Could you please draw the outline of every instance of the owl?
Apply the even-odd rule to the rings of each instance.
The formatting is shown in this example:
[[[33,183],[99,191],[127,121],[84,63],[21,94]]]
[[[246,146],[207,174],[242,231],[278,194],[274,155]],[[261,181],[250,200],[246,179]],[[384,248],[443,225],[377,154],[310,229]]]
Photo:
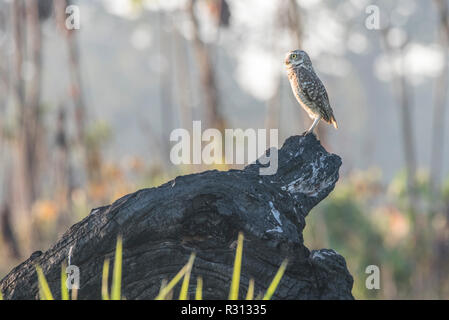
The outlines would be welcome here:
[[[326,90],[324,86],[314,71],[311,61],[307,53],[301,50],[295,50],[287,53],[285,60],[285,63],[290,84],[293,92],[297,100],[302,107],[314,121],[311,127],[307,130],[306,134],[313,132],[314,129],[321,119],[331,124],[337,129],[338,126],[331,107]]]

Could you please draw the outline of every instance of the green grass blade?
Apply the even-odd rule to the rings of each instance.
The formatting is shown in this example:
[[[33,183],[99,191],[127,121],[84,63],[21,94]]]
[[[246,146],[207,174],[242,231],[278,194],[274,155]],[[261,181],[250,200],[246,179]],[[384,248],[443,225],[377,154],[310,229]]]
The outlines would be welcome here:
[[[67,279],[66,266],[64,262],[61,267],[61,299],[64,300],[69,300],[69,292],[67,286]]]
[[[160,288],[159,293],[160,294],[164,288],[165,288],[167,284],[167,280],[165,278],[163,279],[162,279]]]
[[[266,292],[263,298],[263,300],[270,300],[276,289],[281,280],[284,273],[286,269],[288,262],[288,260],[287,259],[282,262],[282,263]]]
[[[187,300],[188,298],[188,289],[190,278],[192,268],[195,257],[195,253],[192,253],[192,254],[189,259],[188,266],[188,268],[184,276],[182,285],[180,293],[179,300]]]
[[[0,301],[3,300],[3,296],[1,290],[0,291]]]
[[[108,258],[104,260],[102,275],[102,286],[101,290],[102,300],[108,300],[110,299],[109,294],[108,283],[109,271],[109,267],[110,261]]]
[[[37,272],[38,278],[40,296],[41,300],[53,300],[53,297],[50,289],[46,279],[43,273],[42,268],[38,265],[35,266]]]
[[[243,238],[243,233],[240,232],[238,236],[238,240],[235,259],[234,266],[233,274],[229,296],[229,300],[237,300],[238,298],[239,289],[240,277],[241,270],[242,256],[243,242],[244,236]]]
[[[198,277],[197,280],[197,285],[196,289],[195,300],[202,300],[202,293],[203,281],[202,277]]]
[[[249,281],[248,289],[246,297],[246,300],[253,300],[254,296],[254,279],[251,278]]]
[[[158,300],[163,300],[166,296],[182,278],[188,270],[190,261],[194,259],[194,254],[192,253],[190,257],[189,261],[175,276],[165,287],[161,289],[160,293],[158,295],[155,299]]]
[[[121,298],[121,286],[122,264],[122,237],[118,236],[117,240],[115,258],[114,262],[113,275],[111,294],[111,299],[114,300],[120,300]]]

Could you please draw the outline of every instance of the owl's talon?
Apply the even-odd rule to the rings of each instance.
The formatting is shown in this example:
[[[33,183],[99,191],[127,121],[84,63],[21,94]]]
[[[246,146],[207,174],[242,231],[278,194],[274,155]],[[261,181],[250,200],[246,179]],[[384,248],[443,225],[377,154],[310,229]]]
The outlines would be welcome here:
[[[302,134],[305,136],[309,135],[310,134],[314,135],[316,134],[312,131],[306,131]]]

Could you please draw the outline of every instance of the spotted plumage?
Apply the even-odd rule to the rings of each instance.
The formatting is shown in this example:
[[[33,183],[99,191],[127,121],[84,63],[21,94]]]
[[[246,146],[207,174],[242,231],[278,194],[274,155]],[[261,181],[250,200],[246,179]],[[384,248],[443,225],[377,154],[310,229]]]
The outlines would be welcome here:
[[[321,81],[315,73],[310,59],[306,52],[299,50],[295,50],[287,53],[285,60],[285,64],[287,68],[287,73],[292,90],[298,102],[308,114],[310,118],[314,120],[312,125],[307,132],[308,133],[312,132],[315,127],[321,119],[322,119],[331,124],[337,129],[338,128],[337,123],[330,105],[327,93],[325,88]]]

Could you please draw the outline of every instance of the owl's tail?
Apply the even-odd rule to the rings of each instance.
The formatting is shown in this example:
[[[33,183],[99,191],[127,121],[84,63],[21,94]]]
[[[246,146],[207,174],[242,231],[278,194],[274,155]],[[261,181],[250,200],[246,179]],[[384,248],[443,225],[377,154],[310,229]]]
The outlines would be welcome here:
[[[333,125],[335,129],[338,129],[338,125],[336,120],[334,116],[332,116],[331,121],[330,121],[332,125]]]

